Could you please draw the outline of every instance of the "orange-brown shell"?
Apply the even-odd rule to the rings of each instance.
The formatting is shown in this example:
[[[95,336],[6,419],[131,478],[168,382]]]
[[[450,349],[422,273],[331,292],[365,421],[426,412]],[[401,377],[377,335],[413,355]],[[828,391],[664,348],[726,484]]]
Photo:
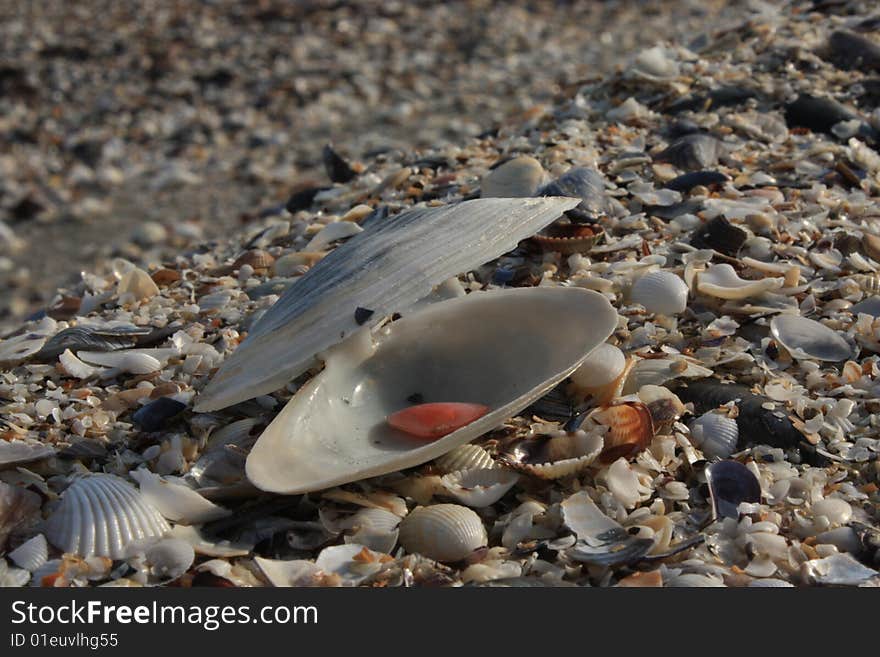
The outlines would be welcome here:
[[[590,415],[593,420],[608,427],[606,435],[604,449],[598,458],[602,463],[611,463],[621,457],[629,458],[644,450],[650,443],[654,435],[653,422],[649,408],[643,402],[628,401],[614,404],[601,408]]]
[[[272,255],[265,251],[257,249],[246,251],[233,262],[233,270],[238,269],[246,264],[251,266],[256,271],[264,271],[268,270],[274,265],[275,259]]]
[[[555,224],[532,238],[542,247],[548,251],[558,252],[564,255],[587,252],[597,243],[604,233],[604,229],[598,224],[589,225],[579,224]]]

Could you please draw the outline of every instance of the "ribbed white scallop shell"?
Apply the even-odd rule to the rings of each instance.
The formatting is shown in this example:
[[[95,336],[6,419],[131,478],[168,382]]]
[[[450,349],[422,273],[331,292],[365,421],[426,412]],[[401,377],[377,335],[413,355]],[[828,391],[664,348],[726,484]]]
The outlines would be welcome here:
[[[739,434],[736,420],[715,412],[710,411],[695,419],[690,426],[692,442],[699,448],[707,458],[727,458],[736,450]]]
[[[48,559],[48,547],[46,539],[43,534],[38,534],[24,543],[8,554],[8,558],[19,567],[32,572],[44,565]]]
[[[678,276],[670,272],[658,270],[649,272],[637,279],[633,285],[630,296],[630,302],[643,305],[648,312],[666,315],[673,315],[683,312],[687,306],[688,288],[684,281]]]
[[[463,506],[452,504],[439,504],[426,507],[419,507],[414,510],[400,523],[400,543],[409,553],[418,553],[431,559],[450,562],[462,560],[478,548],[487,544],[487,533],[480,518],[474,511]]]
[[[116,559],[125,557],[127,544],[140,539],[164,536],[171,528],[157,509],[148,503],[133,486],[115,475],[97,474],[76,479],[63,494],[61,503],[46,523],[45,534],[52,544],[66,552],[76,554],[82,557],[104,556]]]
[[[453,449],[449,452],[435,459],[434,463],[444,474],[476,468],[486,469],[495,468],[495,463],[490,454],[480,446],[472,444],[464,444]]]

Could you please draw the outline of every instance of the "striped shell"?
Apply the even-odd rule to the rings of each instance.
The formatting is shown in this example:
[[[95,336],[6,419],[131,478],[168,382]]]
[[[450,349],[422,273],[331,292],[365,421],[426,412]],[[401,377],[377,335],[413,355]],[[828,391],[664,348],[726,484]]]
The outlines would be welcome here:
[[[488,540],[485,528],[479,516],[469,508],[454,504],[440,504],[414,509],[400,524],[400,544],[410,553],[418,553],[433,560],[447,562],[461,561],[475,550],[487,544]]]
[[[686,284],[679,276],[667,271],[658,270],[646,273],[636,280],[630,292],[630,302],[644,306],[648,312],[665,315],[675,315],[683,312],[687,306],[688,289]]]
[[[589,416],[592,420],[608,428],[604,441],[604,447],[599,458],[604,463],[611,463],[619,458],[624,457],[628,458],[643,450],[648,446],[654,435],[653,421],[649,408],[644,403],[627,401],[614,404],[596,410]]]
[[[475,468],[484,469],[494,468],[495,464],[491,455],[484,449],[480,446],[468,443],[457,447],[437,458],[434,462],[438,469],[445,474],[462,470],[475,469]]]
[[[103,556],[115,559],[124,558],[129,543],[142,539],[163,536],[171,529],[158,510],[147,502],[133,486],[117,476],[106,474],[97,474],[79,478],[62,494],[61,503],[46,523],[45,533],[50,542],[63,551],[84,557]]]
[[[576,253],[586,253],[604,236],[604,229],[601,225],[565,224],[554,224],[532,238],[546,251],[557,252],[563,255],[570,255]]]
[[[215,410],[276,390],[317,363],[315,356],[364,327],[373,327],[392,314],[404,311],[444,281],[502,255],[576,205],[577,199],[560,198],[502,199],[477,199],[440,207],[414,209],[384,221],[376,222],[325,257],[295,282],[252,328],[246,340],[229,357],[200,396],[195,409],[200,412]],[[358,308],[373,311],[367,319],[355,312]]]
[[[464,505],[476,508],[486,507],[493,504],[502,498],[518,481],[519,475],[513,472],[499,468],[484,469],[474,468],[468,470],[453,472],[442,477],[442,482],[448,494]]]
[[[35,571],[46,563],[48,559],[48,545],[44,534],[38,534],[30,539],[8,554],[8,558],[19,567],[31,572]]]
[[[692,441],[703,453],[708,458],[728,458],[736,449],[739,436],[738,426],[736,420],[720,413],[710,411],[700,416],[691,423],[690,428]]]

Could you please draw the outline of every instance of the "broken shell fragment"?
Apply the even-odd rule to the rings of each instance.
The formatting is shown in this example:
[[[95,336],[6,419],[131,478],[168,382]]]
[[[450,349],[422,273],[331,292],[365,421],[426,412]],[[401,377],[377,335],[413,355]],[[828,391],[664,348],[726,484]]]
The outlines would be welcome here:
[[[291,494],[316,490],[421,464],[481,435],[522,410],[572,372],[616,327],[616,313],[604,297],[597,293],[577,288],[538,287],[480,292],[434,304],[390,324],[375,336],[366,330],[328,354],[325,369],[302,387],[262,434],[247,458],[246,470],[249,480],[262,490]],[[426,402],[479,398],[491,411],[469,424],[425,445],[389,426],[385,418],[410,404],[414,394]],[[566,317],[566,322],[547,322],[549,317]]]
[[[474,468],[468,470],[453,472],[442,477],[442,482],[448,494],[461,503],[469,507],[479,508],[489,506],[501,499],[514,485],[520,477],[517,473],[499,468],[484,469]]]
[[[655,545],[652,539],[636,537],[630,534],[619,524],[601,512],[586,492],[582,491],[569,497],[561,503],[565,525],[575,533],[577,541],[573,547],[565,551],[567,555],[577,561],[607,567],[638,562]]]
[[[421,404],[404,409],[388,416],[388,424],[392,427],[405,433],[422,439],[435,440],[455,431],[469,424],[486,414],[490,409],[486,406],[479,404],[452,402],[433,403]]]
[[[737,461],[729,460],[723,460],[712,464],[706,468],[706,477],[716,518],[739,518],[738,506],[743,503],[759,503],[761,499],[761,485],[750,469]]]
[[[12,440],[8,441],[0,440],[0,469],[23,464],[48,458],[55,454],[55,450],[52,446],[33,440]]]
[[[448,206],[417,208],[382,222],[377,222],[330,253],[295,282],[254,325],[247,338],[225,362],[197,400],[197,412],[215,410],[276,390],[314,365],[316,355],[361,329],[355,318],[354,308],[369,308],[375,312],[363,326],[372,327],[394,313],[404,311],[444,281],[512,250],[522,240],[531,236],[577,204],[577,199],[553,198],[503,199],[476,199]]]
[[[656,270],[640,276],[633,285],[630,294],[630,302],[644,306],[648,312],[666,315],[675,315],[684,311],[687,306],[688,288],[682,279],[671,272],[660,270]]]
[[[164,536],[171,528],[157,509],[146,501],[133,486],[117,476],[108,474],[95,474],[76,479],[63,494],[59,506],[46,522],[45,533],[50,542],[63,551],[84,557],[103,556],[117,559],[126,557],[129,544],[140,539]]]
[[[479,548],[487,544],[487,535],[483,524],[479,516],[469,508],[454,504],[439,504],[426,507],[418,507],[408,514],[400,523],[400,543],[409,553],[417,553],[437,561],[446,562],[460,561]]]
[[[207,500],[194,490],[183,484],[175,483],[149,471],[145,468],[140,468],[130,473],[131,477],[139,483],[141,492],[145,500],[159,510],[163,516],[171,521],[189,525],[206,523],[229,515],[231,512]]]
[[[814,320],[794,315],[780,315],[773,318],[770,324],[772,336],[796,359],[812,359],[826,361],[843,361],[853,357],[853,349],[839,333]]]
[[[757,280],[746,280],[739,277],[731,265],[725,264],[712,265],[704,271],[697,274],[696,281],[696,288],[700,293],[722,299],[736,300],[759,295],[780,288],[784,285],[784,278],[764,278]]]

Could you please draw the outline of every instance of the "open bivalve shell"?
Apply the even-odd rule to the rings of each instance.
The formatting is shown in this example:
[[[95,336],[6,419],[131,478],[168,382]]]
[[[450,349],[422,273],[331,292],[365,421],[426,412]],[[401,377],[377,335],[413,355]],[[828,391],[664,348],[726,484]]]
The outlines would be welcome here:
[[[300,389],[259,438],[247,460],[246,473],[251,482],[262,490],[288,494],[309,492],[422,464],[478,437],[522,410],[572,372],[616,327],[616,312],[601,294],[577,288],[547,287],[481,292],[435,304],[389,325],[373,337],[367,330],[327,354],[325,369]],[[388,416],[412,405],[415,398],[421,403],[454,401],[484,404],[489,409],[484,416],[434,441],[426,442],[389,426]]]
[[[417,553],[436,561],[449,562],[460,561],[477,549],[487,544],[488,540],[485,528],[479,516],[469,508],[454,504],[439,504],[426,507],[416,507],[400,524],[400,543],[409,553]]]
[[[560,431],[554,435],[546,434],[524,438],[513,443],[502,457],[503,463],[510,468],[543,479],[552,480],[574,475],[584,470],[592,464],[602,451],[604,444],[602,432],[598,431],[588,432],[579,430],[571,432]]]
[[[442,477],[442,482],[448,494],[466,506],[478,508],[492,505],[503,497],[518,481],[519,475],[514,472],[500,468],[485,469],[481,468],[474,468],[468,470],[453,472]]]
[[[373,327],[395,312],[403,312],[443,281],[500,256],[547,225],[578,203],[577,199],[552,197],[544,198],[485,198],[442,207],[415,209],[373,225],[330,253],[287,289],[281,297],[253,327],[247,338],[224,364],[200,396],[195,407],[198,412],[216,410],[275,390],[316,364],[315,355],[341,341],[363,326]]]
[[[45,534],[51,543],[65,552],[88,558],[93,556],[108,557],[115,559],[124,558],[130,543],[143,539],[164,536],[171,528],[158,510],[147,502],[133,486],[115,475],[97,474],[80,478],[73,482],[63,494],[60,505],[46,522]]]

